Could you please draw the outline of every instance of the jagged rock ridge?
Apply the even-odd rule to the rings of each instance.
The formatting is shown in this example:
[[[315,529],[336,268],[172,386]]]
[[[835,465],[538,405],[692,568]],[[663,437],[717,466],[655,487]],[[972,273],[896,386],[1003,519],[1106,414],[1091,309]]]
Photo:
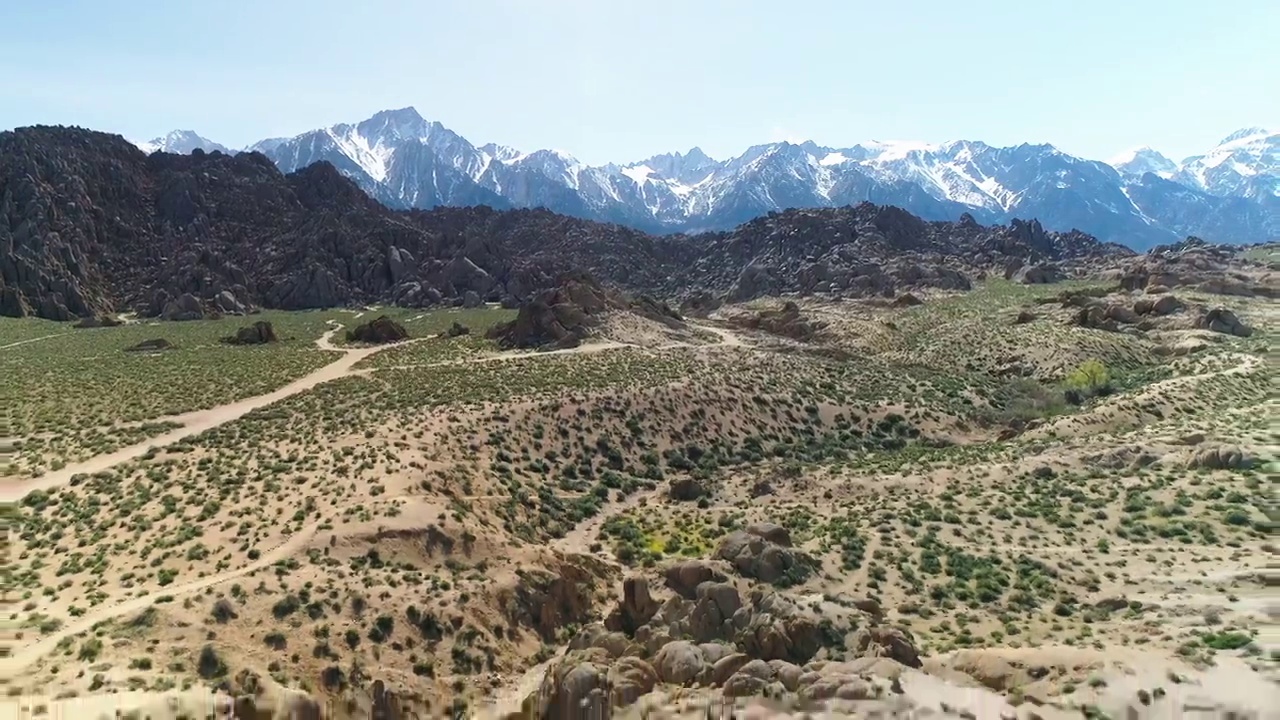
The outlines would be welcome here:
[[[1035,221],[983,228],[969,215],[956,222],[926,222],[900,209],[865,203],[852,207],[770,213],[733,231],[689,236],[653,236],[619,225],[605,225],[540,210],[500,211],[485,207],[444,207],[429,211],[394,211],[369,197],[327,162],[285,176],[260,153],[145,154],[120,137],[76,128],[34,127],[0,134],[0,314],[65,320],[130,310],[147,316],[180,319],[249,312],[255,307],[298,309],[379,303],[409,306],[495,302],[514,307],[554,284],[567,270],[584,269],[606,285],[671,299],[706,290],[741,300],[773,292],[828,292],[851,295],[892,294],[905,287],[967,288],[970,273],[1002,271],[1012,263],[1068,261],[1127,252],[1080,233],[1048,233]]]

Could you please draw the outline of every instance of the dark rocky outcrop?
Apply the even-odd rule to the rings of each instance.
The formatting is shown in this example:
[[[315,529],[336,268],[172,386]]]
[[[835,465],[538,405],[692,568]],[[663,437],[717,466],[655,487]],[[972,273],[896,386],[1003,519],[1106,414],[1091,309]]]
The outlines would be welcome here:
[[[1135,313],[1142,315],[1164,316],[1172,314],[1185,308],[1185,304],[1175,296],[1171,294],[1162,294],[1152,297],[1146,297],[1136,300],[1133,308]]]
[[[696,290],[686,296],[680,305],[680,312],[685,315],[697,317],[705,317],[721,307],[724,302],[723,298],[716,296],[709,292]]]
[[[733,324],[746,329],[761,331],[803,342],[812,342],[825,325],[819,321],[813,321],[804,316],[796,302],[786,301],[780,310],[764,310],[751,314],[736,316],[729,321]]]
[[[522,714],[526,717],[571,720],[596,720],[607,717],[611,703],[609,678],[610,668],[610,658],[607,652],[598,648],[570,652],[548,670],[537,693],[526,700],[526,712]]]
[[[76,329],[87,329],[107,327],[115,327],[125,324],[122,320],[113,315],[107,315],[103,315],[86,317],[79,320],[74,326]]]
[[[760,524],[748,527],[745,531],[735,531],[723,537],[715,552],[715,557],[729,562],[742,576],[785,587],[803,582],[813,572],[817,562],[807,555],[791,548],[789,536],[784,529],[777,526]]]
[[[1059,266],[1052,263],[1030,263],[1019,266],[1011,266],[1006,273],[1006,278],[1022,284],[1049,284],[1063,281],[1067,278]]]
[[[160,319],[174,321],[186,321],[203,319],[205,315],[205,310],[200,300],[190,293],[185,293],[177,298],[166,303],[160,313]]]
[[[1237,447],[1222,445],[1199,448],[1186,463],[1189,468],[1222,469],[1238,470],[1251,468],[1255,463],[1254,459]]]
[[[239,328],[233,336],[229,336],[223,339],[223,343],[235,345],[258,345],[278,342],[277,336],[271,323],[266,321],[257,321],[251,325]]]
[[[892,678],[923,665],[911,634],[904,629],[883,624],[881,607],[873,601],[839,596],[801,602],[786,593],[762,585],[742,589],[717,569],[717,561],[689,560],[675,563],[660,571],[675,595],[656,596],[645,577],[633,574],[623,582],[623,595],[604,623],[587,623],[573,637],[564,656],[551,665],[539,689],[525,698],[521,717],[542,719],[611,717],[610,708],[625,705],[653,690],[684,688],[712,688],[725,697],[796,693],[803,698],[869,698],[884,689],[870,686],[869,672]],[[765,522],[752,524],[742,533],[773,546],[790,550],[791,536],[784,526]]]
[[[450,338],[462,336],[470,334],[470,329],[466,326],[454,320],[446,331],[445,336]]]
[[[1248,337],[1252,335],[1253,329],[1239,320],[1237,316],[1230,310],[1221,307],[1208,310],[1200,319],[1198,323],[1199,327],[1214,332],[1242,337]]]
[[[660,608],[660,604],[652,597],[647,579],[641,576],[633,576],[624,579],[622,600],[606,621],[605,626],[611,630],[633,635],[638,628],[648,623]]]
[[[387,316],[383,315],[369,322],[358,325],[347,332],[347,341],[369,344],[388,344],[402,341],[410,337],[403,325]]]
[[[669,482],[668,495],[672,500],[681,501],[692,501],[708,495],[708,489],[705,482],[692,476],[685,475],[674,478]]]
[[[1135,258],[1122,269],[1119,280],[1123,289],[1159,292],[1178,287],[1190,288],[1211,294],[1273,298],[1280,297],[1280,276],[1273,270],[1247,263],[1238,258],[1238,248],[1209,243],[1193,236],[1178,243],[1154,247],[1148,254]]]
[[[678,314],[665,304],[645,296],[631,298],[618,291],[607,289],[587,272],[565,273],[553,287],[537,294],[529,301],[521,305],[515,320],[495,326],[487,335],[504,348],[530,348],[542,350],[555,350],[575,347],[585,340],[603,321],[608,312],[630,312],[673,328],[685,327],[683,321]]]
[[[126,352],[156,352],[177,349],[174,345],[166,339],[158,338],[143,341],[131,347],[125,348]]]
[[[732,302],[785,293],[817,293],[848,297],[893,297],[904,291],[920,288],[968,290],[974,277],[1029,263],[1090,261],[1098,258],[1132,254],[1117,246],[1104,244],[1083,233],[1047,233],[1037,222],[1014,221],[1008,226],[983,227],[967,217],[955,222],[927,222],[900,209],[863,203],[855,207],[791,210],[755,219],[730,232],[696,236],[704,250],[692,265],[676,276],[681,284],[713,292],[725,292]]]

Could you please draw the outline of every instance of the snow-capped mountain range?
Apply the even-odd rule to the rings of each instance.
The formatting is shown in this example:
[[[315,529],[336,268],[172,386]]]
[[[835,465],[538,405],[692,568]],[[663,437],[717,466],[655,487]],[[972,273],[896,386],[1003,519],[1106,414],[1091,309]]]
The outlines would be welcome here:
[[[543,206],[560,213],[660,232],[725,229],[772,211],[793,207],[843,206],[864,201],[897,205],[928,219],[954,219],[966,211],[982,222],[1004,222],[1014,217],[1039,219],[1048,229],[1081,229],[1103,239],[1142,248],[1194,234],[1218,242],[1254,242],[1280,238],[1280,132],[1251,128],[1235,132],[1207,152],[1177,163],[1149,148],[1133,150],[1106,162],[1081,159],[1046,144],[1000,147],[964,140],[944,143],[870,142],[842,148],[780,142],[753,146],[734,159],[714,160],[696,147],[686,153],[668,153],[632,163],[589,166],[560,150],[521,151],[495,144],[477,146],[437,122],[427,121],[413,107],[380,112],[366,120],[255,143],[245,150],[262,152],[286,173],[326,160],[385,205],[408,208],[480,204],[501,208]],[[227,150],[187,130],[138,145],[149,153]]]
[[[220,151],[226,153],[233,152],[225,146],[207,139],[190,130],[175,130],[162,137],[158,137],[149,141],[133,143],[145,152],[149,154],[160,151],[177,154],[188,154],[197,148],[207,152]]]

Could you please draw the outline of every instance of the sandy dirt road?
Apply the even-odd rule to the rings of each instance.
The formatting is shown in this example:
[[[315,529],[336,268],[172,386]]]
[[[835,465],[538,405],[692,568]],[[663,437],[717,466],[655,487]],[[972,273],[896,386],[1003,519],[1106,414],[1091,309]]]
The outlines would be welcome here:
[[[3,345],[0,345],[0,350],[4,350],[53,338],[68,334],[66,333],[58,333],[44,336],[15,342]]]
[[[167,446],[235,420],[253,411],[350,374],[353,366],[378,352],[398,345],[386,345],[374,347],[340,348],[332,344],[332,336],[343,327],[336,324],[315,343],[322,349],[342,353],[335,361],[270,393],[244,399],[216,407],[164,418],[156,420],[178,423],[180,427],[144,441],[106,454],[96,456],[29,480],[7,481],[0,488],[0,503],[16,502],[26,495],[37,490],[47,491],[68,484],[75,475],[102,472],[122,463],[141,457],[153,449]]]

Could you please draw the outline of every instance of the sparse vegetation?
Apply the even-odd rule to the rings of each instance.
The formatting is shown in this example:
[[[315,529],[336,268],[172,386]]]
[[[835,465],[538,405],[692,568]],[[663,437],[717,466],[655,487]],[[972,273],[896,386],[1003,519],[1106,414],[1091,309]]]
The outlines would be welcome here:
[[[507,310],[386,311],[421,339],[361,357],[350,372],[176,443],[22,498],[14,510],[18,528],[9,578],[18,602],[19,647],[45,641],[32,679],[86,690],[230,681],[250,666],[292,686],[356,687],[374,666],[435,683],[476,702],[522,668],[535,647],[544,661],[583,628],[577,619],[548,630],[512,610],[531,570],[557,568],[564,549],[592,557],[572,584],[594,593],[591,612],[604,616],[619,572],[658,575],[672,561],[710,559],[724,536],[762,520],[784,527],[795,550],[815,559],[812,569],[776,584],[792,595],[848,607],[873,603],[931,652],[1005,647],[1156,648],[1199,662],[1234,652],[1269,661],[1239,597],[1256,598],[1255,588],[1214,574],[1259,558],[1274,516],[1263,467],[1189,466],[1194,453],[1228,438],[1247,454],[1274,442],[1267,371],[1259,353],[1272,341],[1269,329],[1188,355],[1162,354],[1150,338],[1070,326],[1043,307],[1034,323],[1009,319],[1044,290],[997,282],[909,307],[804,300],[806,314],[824,323],[823,337],[806,345],[743,332],[725,344],[710,323],[684,341],[546,355],[503,352],[483,336],[485,327],[510,317]],[[125,325],[0,351],[0,366],[16,368],[2,438],[18,439],[1,464],[22,479],[162,433],[171,414],[265,392],[339,358],[313,345],[332,320],[349,324],[354,312],[269,313],[283,341],[271,347],[235,348],[219,344],[225,322],[191,323],[166,334],[179,349],[158,358],[116,352],[155,329]],[[1079,695],[1106,687],[1088,673],[1057,682]],[[114,604],[144,597],[149,615],[108,616]],[[68,398],[55,387],[92,375],[85,398]],[[0,319],[0,342],[36,332]],[[140,679],[105,671],[74,675],[81,664],[110,665]],[[182,392],[152,386],[180,372],[186,383]],[[430,339],[457,320],[473,332]],[[1081,404],[1064,403],[1064,388],[1094,399]],[[64,629],[82,617],[94,623],[66,637]],[[136,424],[103,429],[111,416]]]

